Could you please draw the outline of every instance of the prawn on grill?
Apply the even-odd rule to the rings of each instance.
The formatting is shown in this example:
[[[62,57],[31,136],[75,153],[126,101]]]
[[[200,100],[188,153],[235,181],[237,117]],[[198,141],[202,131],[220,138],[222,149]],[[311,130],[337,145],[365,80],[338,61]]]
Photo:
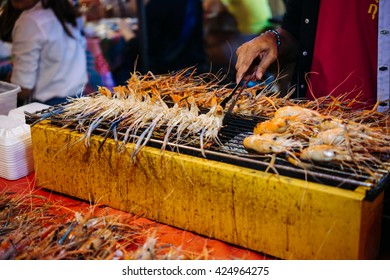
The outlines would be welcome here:
[[[274,166],[276,159],[276,155],[281,153],[285,153],[288,157],[293,158],[297,163],[299,160],[295,154],[295,150],[302,150],[302,142],[295,140],[288,135],[276,134],[269,133],[265,133],[261,135],[251,135],[243,139],[243,144],[246,150],[252,150],[260,154],[268,154],[272,155],[271,160],[266,170],[266,173],[270,167],[277,173],[278,173]]]
[[[334,146],[325,144],[319,145],[313,145],[306,147],[308,148],[303,149],[300,155],[300,159],[307,161],[324,162],[341,161],[352,162],[352,157],[349,152],[349,151],[344,149],[338,148]]]
[[[300,141],[294,140],[285,135],[268,133],[251,135],[247,137],[243,140],[243,144],[246,149],[253,150],[261,154],[277,154],[292,151],[295,149],[301,149],[302,145]]]
[[[255,127],[254,130],[254,134],[273,133],[283,133],[287,131],[289,124],[289,119],[287,118],[277,118],[279,119],[272,118],[274,119],[267,120],[263,122],[258,123]]]
[[[300,157],[301,160],[305,161],[321,163],[340,163],[352,166],[357,166],[358,169],[365,169],[369,173],[369,164],[381,164],[381,161],[369,153],[367,152],[354,152],[347,148],[342,146],[336,146],[323,144],[321,145],[313,145],[309,146],[302,150]]]
[[[322,122],[322,117],[319,113],[312,110],[297,106],[286,106],[279,109],[275,112],[274,117],[266,121],[258,123],[254,129],[254,134],[273,133],[288,133],[292,134],[306,138],[310,137],[313,133],[313,127],[317,125]]]
[[[318,119],[318,120],[322,119],[322,118],[321,114],[316,111],[298,106],[284,106],[276,111],[274,115],[275,120],[276,119],[288,117],[292,117],[290,119],[295,120],[293,121],[299,122],[304,121],[310,119]]]
[[[342,127],[341,127],[330,129],[323,131],[320,132],[315,136],[309,139],[309,145],[320,145],[324,144],[329,145],[341,145],[345,143],[346,132],[347,133],[346,129]]]
[[[351,167],[355,169],[365,169],[369,173],[373,165],[381,165],[384,157],[390,153],[390,138],[383,128],[376,123],[368,123],[356,122],[352,119],[342,119],[329,115],[323,115],[316,111],[303,107],[293,105],[283,107],[276,110],[272,118],[266,121],[257,124],[253,131],[255,135],[251,136],[243,141],[244,147],[248,150],[252,150],[257,153],[274,155],[286,152],[287,159],[294,164],[305,168],[310,167],[307,162],[316,163],[337,163]]]

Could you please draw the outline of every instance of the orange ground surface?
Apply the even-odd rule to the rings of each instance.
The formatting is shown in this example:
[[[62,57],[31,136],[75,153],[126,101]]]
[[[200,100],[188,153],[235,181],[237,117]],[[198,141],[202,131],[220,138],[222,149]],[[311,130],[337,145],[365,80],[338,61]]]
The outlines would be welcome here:
[[[233,259],[252,260],[277,259],[271,256],[268,256],[216,240],[212,239],[173,227],[166,225],[141,217],[135,217],[131,214],[116,210],[106,206],[99,206],[98,211],[103,215],[120,215],[132,217],[131,220],[132,225],[154,231],[159,244],[170,244],[174,246],[179,247],[194,259],[202,259],[229,260]],[[35,197],[39,197],[44,200],[53,204],[62,206],[55,208],[59,210],[58,216],[68,215],[73,211],[81,213],[87,213],[92,206],[87,202],[76,199],[53,192],[49,190],[41,189],[35,185],[35,173],[17,180],[11,181],[0,178],[0,193],[12,193],[19,194],[33,192]]]

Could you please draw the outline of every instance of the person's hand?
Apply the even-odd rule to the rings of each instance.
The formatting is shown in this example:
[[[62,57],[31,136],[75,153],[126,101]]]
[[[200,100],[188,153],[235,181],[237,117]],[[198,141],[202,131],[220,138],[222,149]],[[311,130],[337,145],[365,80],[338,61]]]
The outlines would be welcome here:
[[[136,35],[134,31],[132,29],[129,24],[126,20],[123,19],[119,22],[118,27],[119,31],[121,35],[122,35],[125,40],[125,41],[129,41],[135,37],[136,37]]]
[[[278,52],[277,39],[275,34],[271,32],[266,32],[250,41],[245,43],[237,49],[237,56],[236,71],[237,69],[236,79],[237,83],[242,80],[253,79],[261,80],[264,74],[267,69],[277,58]]]

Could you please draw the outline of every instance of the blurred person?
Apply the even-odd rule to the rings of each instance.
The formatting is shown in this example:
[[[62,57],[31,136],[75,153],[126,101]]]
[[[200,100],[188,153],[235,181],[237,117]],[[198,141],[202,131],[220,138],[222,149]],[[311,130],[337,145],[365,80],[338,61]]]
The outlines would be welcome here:
[[[11,56],[11,44],[7,42],[0,40],[0,81],[8,81],[9,79],[10,74],[12,70],[12,65],[10,60]]]
[[[148,64],[145,68],[155,74],[164,74],[195,66],[201,73],[205,64],[205,59],[203,35],[202,7],[200,0],[182,0],[168,1],[148,0],[144,2],[146,22],[147,51]],[[138,69],[142,62],[140,38],[139,33],[143,30],[134,30],[123,20],[119,28],[126,43],[125,49],[123,53],[123,64],[120,70],[113,74],[116,80],[117,84],[123,84],[130,76],[130,72]],[[129,4],[135,10],[136,6],[135,0],[131,0]],[[137,15],[137,11],[132,12]]]
[[[2,41],[1,39],[0,41],[0,60],[4,58],[7,58],[11,56],[11,47],[12,47],[10,43]]]
[[[337,97],[342,96],[358,101],[355,108],[372,108],[378,101],[378,111],[389,110],[390,73],[390,54],[389,50],[390,40],[390,2],[386,0],[349,0],[341,1],[331,0],[323,1],[287,0],[286,5],[286,10],[281,28],[264,33],[241,46],[237,51],[238,59],[236,65],[237,72],[236,82],[247,79],[254,73],[257,80],[262,79],[265,72],[271,65],[277,63],[283,66],[292,61],[296,61],[295,73],[292,82],[297,88],[295,97],[311,99],[329,96]],[[254,62],[256,67],[250,67]]]
[[[269,5],[271,9],[273,17],[270,20],[270,22],[274,24],[275,26],[279,26],[281,25],[283,16],[285,12],[285,4],[286,0],[269,0]]]
[[[239,46],[255,37],[264,31],[273,27],[269,20],[272,18],[272,12],[268,0],[203,0],[203,6],[205,17],[205,40],[207,57],[210,62],[218,67],[226,68],[236,63],[236,56],[234,55]],[[227,69],[234,76],[235,74],[234,69]]]
[[[221,9],[226,9],[233,15],[237,22],[238,31],[242,34],[251,35],[257,35],[267,28],[271,27],[269,20],[272,16],[271,8],[269,4],[269,0],[219,0],[222,6]],[[204,4],[206,7],[209,0],[205,0]],[[217,1],[215,0],[210,0],[213,1]]]
[[[13,67],[10,82],[18,85],[23,89],[18,95],[18,107],[33,101],[53,105],[66,101],[67,96],[75,96],[81,93],[87,80],[85,49],[85,40],[77,26],[76,22],[77,14],[73,7],[68,0],[8,0],[0,19],[1,39],[12,42],[12,63]]]

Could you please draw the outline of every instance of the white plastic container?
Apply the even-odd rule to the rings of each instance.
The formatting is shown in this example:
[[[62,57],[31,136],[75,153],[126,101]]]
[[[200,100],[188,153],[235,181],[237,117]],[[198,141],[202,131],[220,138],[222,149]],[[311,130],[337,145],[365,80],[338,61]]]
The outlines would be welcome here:
[[[15,119],[21,120],[25,122],[25,113],[23,112],[34,113],[48,108],[51,106],[42,103],[36,102],[35,102],[10,110],[8,114],[8,116],[9,116]]]
[[[22,120],[18,120],[8,116],[0,115],[0,177],[10,180],[15,180],[26,176],[34,171],[34,164],[33,159],[30,126],[26,124]]]
[[[17,85],[1,81],[0,82],[0,115],[7,115],[9,111],[17,107],[17,95],[21,90],[21,88]]]
[[[0,162],[0,177],[4,178],[8,180],[16,180],[26,176],[34,171],[34,164],[32,156],[27,158],[26,158],[17,162],[6,163]]]

